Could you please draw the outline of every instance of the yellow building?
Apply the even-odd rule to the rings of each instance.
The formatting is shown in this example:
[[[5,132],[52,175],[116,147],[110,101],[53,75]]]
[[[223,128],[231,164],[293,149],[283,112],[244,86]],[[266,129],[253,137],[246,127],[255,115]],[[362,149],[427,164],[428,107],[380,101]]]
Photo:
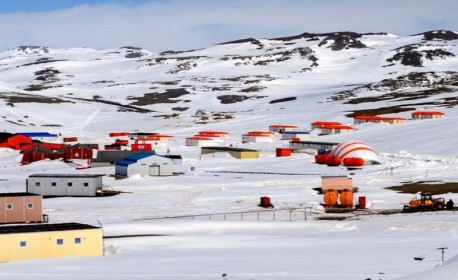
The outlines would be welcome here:
[[[0,227],[0,262],[4,262],[16,260],[53,257],[76,256],[103,256],[103,234],[101,228],[89,225],[74,223],[64,223],[62,224],[21,225],[19,226],[8,226]]]
[[[237,159],[250,159],[259,158],[259,151],[255,150],[238,148],[226,147],[201,147],[201,153],[202,155],[207,154],[211,154],[220,152],[224,152],[227,153],[233,157]]]

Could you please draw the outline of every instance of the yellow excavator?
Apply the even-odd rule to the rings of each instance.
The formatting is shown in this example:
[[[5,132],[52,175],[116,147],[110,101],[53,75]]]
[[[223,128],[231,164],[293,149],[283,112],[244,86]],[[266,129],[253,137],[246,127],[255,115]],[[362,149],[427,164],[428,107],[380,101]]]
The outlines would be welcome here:
[[[444,198],[433,198],[431,192],[422,192],[419,199],[415,197],[407,204],[404,205],[403,212],[409,212],[430,211],[437,211],[444,210],[446,204]]]

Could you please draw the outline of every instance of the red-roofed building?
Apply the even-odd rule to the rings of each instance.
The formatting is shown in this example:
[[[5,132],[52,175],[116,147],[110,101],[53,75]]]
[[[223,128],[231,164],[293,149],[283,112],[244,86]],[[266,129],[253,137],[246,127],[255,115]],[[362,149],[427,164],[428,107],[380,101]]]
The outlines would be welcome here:
[[[192,136],[194,137],[189,137],[185,139],[186,143],[186,146],[196,146],[207,145],[213,143],[213,138],[198,136]]]
[[[327,125],[343,125],[339,122],[329,121],[316,121],[311,123],[311,127],[312,131],[314,129],[320,129],[322,126]]]
[[[442,112],[438,111],[416,111],[411,114],[413,120],[414,119],[431,119],[438,118],[442,118],[446,115]]]
[[[228,134],[227,132],[217,131],[201,131],[195,136],[199,136],[213,138],[225,138],[229,135]]]
[[[146,137],[141,137],[136,139],[135,144],[151,144],[152,146],[156,146],[160,144],[165,144],[173,142],[174,138],[175,137],[168,135],[156,134],[154,135],[150,135]]]
[[[395,124],[404,123],[408,120],[406,118],[396,117],[392,117],[372,116],[355,116],[354,119],[354,124],[360,124],[369,122],[378,123],[386,123]]]
[[[274,140],[275,134],[274,132],[255,131],[251,131],[247,133],[242,135],[242,143],[251,143],[249,142],[256,143],[262,143],[271,142]]]
[[[290,131],[294,131],[298,129],[298,127],[294,125],[286,125],[277,124],[273,125],[270,125],[269,128],[269,132],[284,133],[282,132]]]
[[[343,133],[353,131],[353,127],[345,125],[326,125],[321,127],[321,135],[327,135]]]

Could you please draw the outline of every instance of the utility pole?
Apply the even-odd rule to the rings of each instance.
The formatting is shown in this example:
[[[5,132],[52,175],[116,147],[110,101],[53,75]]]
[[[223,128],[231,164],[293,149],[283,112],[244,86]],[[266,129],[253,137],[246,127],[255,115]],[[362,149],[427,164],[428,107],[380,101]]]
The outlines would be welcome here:
[[[441,256],[442,254],[441,261],[444,262],[444,254],[446,249],[449,249],[446,247],[440,247],[442,248],[438,248],[436,249],[441,250]]]

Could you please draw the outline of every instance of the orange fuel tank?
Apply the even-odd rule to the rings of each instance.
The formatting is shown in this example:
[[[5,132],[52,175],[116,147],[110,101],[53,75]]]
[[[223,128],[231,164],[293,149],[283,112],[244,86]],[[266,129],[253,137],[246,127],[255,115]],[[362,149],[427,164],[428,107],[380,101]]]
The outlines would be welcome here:
[[[338,192],[334,190],[330,190],[326,192],[323,197],[325,206],[337,206],[338,196]]]
[[[344,207],[352,207],[353,205],[353,192],[349,190],[343,190],[341,193],[339,198],[341,206]]]

